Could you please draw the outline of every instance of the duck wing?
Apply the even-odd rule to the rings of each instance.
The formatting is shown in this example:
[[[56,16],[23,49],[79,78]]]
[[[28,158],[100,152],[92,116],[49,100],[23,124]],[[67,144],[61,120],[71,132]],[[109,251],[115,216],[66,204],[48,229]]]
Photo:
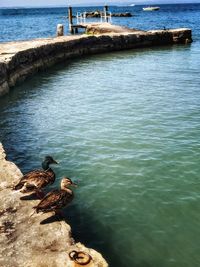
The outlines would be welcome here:
[[[41,211],[44,212],[52,211],[58,209],[60,209],[67,205],[72,199],[73,197],[74,196],[63,190],[55,190],[53,191],[48,193],[40,202],[36,207],[33,207],[36,209],[37,213]]]
[[[30,192],[41,189],[48,185],[50,182],[49,177],[46,175],[41,176],[43,177],[34,176],[28,179],[23,185],[21,192],[24,193]]]
[[[55,179],[55,175],[52,170],[48,171],[40,170],[36,170],[31,172],[30,172],[26,174],[22,177],[18,183],[14,188],[14,190],[18,190],[22,188],[26,183],[31,184],[34,182],[32,181],[36,181],[37,184],[38,179],[42,180],[46,180],[44,181],[50,183],[53,183]]]

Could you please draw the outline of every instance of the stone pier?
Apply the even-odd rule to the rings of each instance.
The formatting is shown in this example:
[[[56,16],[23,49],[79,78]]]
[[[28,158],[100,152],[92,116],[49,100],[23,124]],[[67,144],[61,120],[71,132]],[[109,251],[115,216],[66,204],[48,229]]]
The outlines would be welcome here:
[[[105,53],[112,51],[117,51],[129,49],[180,44],[187,44],[192,42],[191,30],[186,28],[177,29],[161,30],[143,31],[135,29],[130,29],[106,23],[99,24],[91,24],[85,25],[86,29],[86,34],[74,36],[65,36],[54,38],[38,39],[27,41],[23,41],[4,43],[0,44],[0,95],[7,93],[11,87],[15,86],[15,84],[24,80],[31,75],[56,63],[77,57],[90,54]]]

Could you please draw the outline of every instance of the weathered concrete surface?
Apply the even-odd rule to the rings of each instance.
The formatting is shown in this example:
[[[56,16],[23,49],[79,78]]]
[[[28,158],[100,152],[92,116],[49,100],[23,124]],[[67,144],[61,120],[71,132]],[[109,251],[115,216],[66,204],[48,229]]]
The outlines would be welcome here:
[[[32,207],[38,203],[38,200],[20,200],[22,194],[12,190],[12,185],[23,175],[14,163],[10,162],[5,159],[6,155],[0,142],[0,267],[70,267],[79,266],[69,259],[68,253],[73,250],[80,251],[84,251],[88,253],[92,256],[92,261],[86,266],[95,267],[107,267],[108,265],[99,253],[92,249],[88,249],[83,245],[79,243],[75,243],[71,235],[71,227],[63,221],[55,221],[51,223],[43,224],[39,223],[52,215],[46,214],[47,215],[41,214],[30,216],[33,212]]]
[[[137,33],[142,33],[144,34],[148,32],[140,30],[136,29],[132,29],[127,27],[117,25],[113,25],[109,23],[90,23],[86,24],[86,33],[89,34],[99,34],[116,33]]]
[[[167,45],[171,45],[181,43],[189,43],[192,41],[191,30],[186,28],[171,30],[162,30],[148,31],[148,32],[125,28],[107,23],[102,24],[86,25],[88,34],[79,35],[77,36],[68,36],[44,39],[39,39],[28,41],[23,41],[0,44],[0,95],[2,95],[9,92],[9,88],[13,86],[18,82],[22,81],[32,74],[42,69],[46,69],[47,67],[64,60],[89,54],[101,53],[105,52],[154,46]]]

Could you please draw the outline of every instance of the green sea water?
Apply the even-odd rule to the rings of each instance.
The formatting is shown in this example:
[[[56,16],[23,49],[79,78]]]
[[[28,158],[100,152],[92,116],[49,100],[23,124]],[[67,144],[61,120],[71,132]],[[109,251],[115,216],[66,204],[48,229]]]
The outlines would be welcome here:
[[[24,83],[13,88],[8,95],[0,98],[0,141],[4,145],[9,159],[13,161],[25,172],[39,167],[44,156],[50,154],[61,163],[54,167],[57,178],[56,183],[47,190],[60,186],[60,179],[64,176],[68,176],[78,183],[78,188],[74,189],[75,198],[73,202],[65,211],[65,219],[71,225],[74,239],[100,251],[112,267],[200,267],[199,249],[200,245],[200,192],[200,33],[200,4],[183,5],[162,5],[158,12],[142,12],[142,6],[130,7],[110,7],[112,12],[131,12],[135,15],[131,18],[113,18],[113,23],[141,29],[188,27],[192,29],[194,42],[190,45],[186,45],[148,49],[143,49],[99,55],[77,59],[56,66],[27,79]],[[51,36],[55,35],[55,24],[65,23],[64,18],[68,9],[0,9],[0,41]],[[86,8],[76,8],[81,12]]]
[[[199,72],[199,46],[195,44],[191,46],[179,46],[112,53],[85,58],[54,67],[47,71],[32,77],[12,90],[10,94],[0,99],[0,119],[1,139],[8,153],[8,157],[20,166],[24,172],[39,167],[43,156],[49,154],[61,163],[55,169],[58,181],[52,187],[59,186],[59,180],[64,176],[68,176],[78,183],[78,188],[74,190],[75,198],[72,204],[65,211],[66,219],[71,225],[75,239],[99,250],[113,267],[200,267],[199,247],[200,197],[200,184],[199,180],[200,166],[200,113],[199,90],[200,79]]]

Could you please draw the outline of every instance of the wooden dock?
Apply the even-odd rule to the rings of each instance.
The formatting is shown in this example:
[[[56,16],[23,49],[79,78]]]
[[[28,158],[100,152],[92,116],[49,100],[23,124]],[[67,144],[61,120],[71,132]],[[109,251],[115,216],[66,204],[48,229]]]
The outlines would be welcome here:
[[[79,31],[79,29],[83,29],[86,30],[87,26],[88,25],[82,24],[77,24],[75,25],[71,25],[70,28],[70,33],[75,34],[77,34]]]

